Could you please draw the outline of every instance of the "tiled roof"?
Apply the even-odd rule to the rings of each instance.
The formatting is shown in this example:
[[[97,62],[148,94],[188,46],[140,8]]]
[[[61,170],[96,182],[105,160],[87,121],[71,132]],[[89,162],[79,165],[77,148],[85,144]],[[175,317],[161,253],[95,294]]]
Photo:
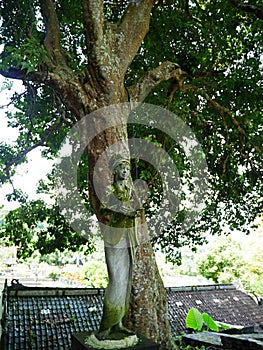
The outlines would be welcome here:
[[[5,317],[3,327],[3,332],[5,335],[5,350],[27,350],[31,349],[56,350],[64,350],[71,349],[71,334],[76,332],[91,331],[98,329],[101,316],[104,290],[98,289],[65,289],[25,288],[27,289],[15,290],[9,289],[5,298]]]
[[[104,291],[103,289],[37,288],[28,288],[17,285],[4,289],[4,314],[3,325],[5,345],[2,345],[1,349],[10,350],[66,350],[71,348],[71,334],[76,332],[91,331],[98,329],[101,316]],[[200,311],[209,313],[218,321],[243,325],[247,325],[263,323],[263,310],[246,294],[238,290],[234,289],[232,285],[212,285],[195,287],[173,288],[167,289],[169,313],[173,334],[186,331],[184,320],[188,310],[192,307],[197,307]]]
[[[215,320],[234,325],[248,326],[250,325],[263,324],[263,308],[258,305],[249,295],[235,288],[231,285],[226,284],[224,285],[217,285],[193,287],[175,288],[171,288],[167,290],[169,309],[169,315],[172,328],[174,333],[186,332],[187,330],[185,323],[185,319],[188,311],[191,307],[196,307],[201,313],[205,312],[211,315]]]

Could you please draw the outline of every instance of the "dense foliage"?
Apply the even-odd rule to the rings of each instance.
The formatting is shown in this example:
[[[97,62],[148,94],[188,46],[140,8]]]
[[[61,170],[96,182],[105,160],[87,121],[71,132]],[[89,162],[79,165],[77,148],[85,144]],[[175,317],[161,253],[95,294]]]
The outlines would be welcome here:
[[[216,245],[212,247],[209,251],[206,256],[202,257],[198,265],[198,269],[201,275],[211,280],[216,283],[223,283],[230,282],[241,277],[242,272],[241,272],[244,268],[244,262],[243,258],[241,254],[241,245],[230,238],[226,238],[217,240]]]
[[[10,245],[10,243],[16,245],[18,248],[18,256],[24,258],[32,255],[34,251],[38,251],[42,254],[48,254],[62,248],[74,251],[78,250],[86,241],[82,236],[72,230],[69,224],[64,219],[57,206],[47,207],[43,201],[39,200],[35,200],[22,204],[16,209],[9,212],[5,218],[4,229],[7,234],[5,238],[2,235],[2,244]],[[26,248],[21,245],[26,241],[27,245]],[[89,247],[92,252],[93,248],[91,244]]]
[[[159,0],[153,7],[149,32],[127,72],[125,83],[127,87],[136,82],[147,72],[167,60],[177,63],[184,73],[180,80],[171,79],[160,84],[147,96],[147,102],[165,107],[173,112],[189,125],[200,143],[206,156],[209,173],[209,195],[206,199],[206,207],[191,229],[185,232],[180,228],[187,209],[182,204],[172,224],[153,238],[153,242],[161,246],[171,260],[179,259],[178,250],[183,245],[195,245],[204,241],[203,232],[218,234],[228,229],[248,231],[249,226],[263,209],[262,189],[262,134],[263,126],[261,88],[262,78],[262,9],[258,0],[253,0],[246,6],[240,1]],[[23,93],[15,93],[12,102],[16,108],[15,112],[7,112],[9,126],[20,131],[15,146],[0,142],[0,174],[2,183],[10,181],[16,170],[16,165],[26,161],[27,152],[40,146],[45,157],[55,157],[65,135],[76,120],[61,103],[60,96],[43,84],[37,83],[37,73],[45,71],[47,58],[44,45],[46,19],[42,17],[40,10],[41,0],[4,0],[0,7],[0,14],[2,18],[0,36],[3,45],[1,54],[0,73],[7,77],[22,79],[25,89]],[[27,202],[23,195],[18,190],[9,198],[22,201],[21,207],[7,216],[1,234],[10,243],[21,244],[21,255],[28,256],[35,248],[46,254],[55,249],[76,248],[81,240],[64,221],[56,206],[51,207],[39,202]],[[77,75],[89,61],[85,51],[81,1],[59,0],[55,2],[61,35],[61,43],[68,59],[68,63]],[[159,131],[150,128],[129,127],[129,136],[149,139],[167,151],[176,164],[181,178],[193,192],[189,171],[189,165],[185,154],[173,140]],[[162,195],[162,183],[148,162],[136,162],[134,177],[138,176],[149,182],[152,198],[157,204]],[[112,23],[119,21],[128,3],[124,1],[106,0],[104,4],[105,18]],[[83,192],[87,190],[86,176],[80,176]],[[52,192],[52,176],[49,182],[41,187]]]
[[[208,245],[206,254],[202,254],[197,260],[197,264],[199,273],[206,278],[216,283],[227,283],[239,280],[247,291],[251,291],[259,295],[263,296],[263,284],[262,280],[263,272],[263,252],[262,245],[263,237],[262,232],[258,230],[248,237],[245,242],[241,240],[235,240],[228,237],[222,238],[213,244]]]

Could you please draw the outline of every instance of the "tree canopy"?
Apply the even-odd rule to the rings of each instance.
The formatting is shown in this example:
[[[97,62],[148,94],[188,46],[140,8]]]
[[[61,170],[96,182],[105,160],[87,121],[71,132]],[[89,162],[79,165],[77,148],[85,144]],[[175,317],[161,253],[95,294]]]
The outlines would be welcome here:
[[[185,233],[181,228],[187,209],[182,203],[172,223],[153,238],[153,242],[160,245],[172,261],[179,257],[175,249],[187,244],[194,246],[204,241],[203,232],[218,234],[224,232],[226,228],[247,231],[257,215],[262,212],[262,131],[263,127],[261,90],[262,78],[262,18],[263,10],[258,0],[251,1],[247,4],[240,1],[201,1],[197,0],[123,1],[112,0],[98,1],[96,7],[92,1],[46,0],[4,0],[0,5],[1,23],[0,35],[2,44],[0,72],[6,78],[23,80],[25,90],[21,93],[15,92],[11,101],[16,108],[15,112],[7,112],[9,126],[20,131],[17,142],[13,145],[0,142],[1,161],[0,166],[1,184],[11,180],[17,165],[26,161],[27,153],[40,146],[44,157],[55,158],[63,139],[72,126],[86,113],[95,109],[93,94],[100,94],[100,88],[94,84],[92,92],[86,88],[86,109],[81,110],[74,107],[65,91],[75,84],[76,89],[85,88],[90,77],[87,73],[87,67],[94,66],[111,67],[110,73],[95,68],[92,72],[107,85],[105,76],[115,76],[114,67],[121,67],[117,72],[122,77],[129,101],[144,101],[167,108],[189,125],[205,153],[209,174],[209,192],[204,210],[193,226]],[[1,235],[11,238],[10,243],[24,242],[21,254],[27,257],[35,247],[45,252],[58,248],[78,247],[79,242],[74,233],[63,220],[55,206],[51,208],[40,201],[28,203],[17,189],[14,198],[23,202],[21,208],[8,214]],[[148,139],[166,151],[177,165],[181,180],[194,192],[186,154],[169,136],[151,127],[128,127],[129,136]],[[157,204],[162,194],[162,183],[152,166],[142,161],[137,161],[133,176],[145,179],[151,188],[152,201]],[[45,222],[45,228],[38,237],[32,231],[41,222]],[[80,175],[83,193],[87,190],[88,182],[85,177]],[[42,190],[50,191],[52,187],[52,175],[48,184],[42,184]],[[142,27],[147,34],[139,44],[134,38],[139,38]],[[30,222],[25,219],[25,212],[31,209]],[[59,237],[58,244],[49,244],[53,239]],[[83,98],[80,91],[74,98]],[[87,169],[84,161],[81,173]],[[145,28],[133,23],[144,23]],[[146,208],[150,218],[151,208]],[[87,32],[90,25],[94,31]]]

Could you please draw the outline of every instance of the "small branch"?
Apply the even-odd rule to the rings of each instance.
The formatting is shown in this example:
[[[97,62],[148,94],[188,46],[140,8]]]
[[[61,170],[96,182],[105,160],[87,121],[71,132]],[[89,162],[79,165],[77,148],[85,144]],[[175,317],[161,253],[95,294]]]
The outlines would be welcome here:
[[[216,76],[220,74],[225,72],[225,70],[223,69],[221,70],[215,70],[200,72],[195,73],[193,76],[193,78],[206,77],[211,77]]]
[[[166,81],[172,78],[176,81],[179,87],[182,87],[183,82],[184,78],[189,75],[186,72],[182,71],[178,64],[166,61],[156,68],[148,72],[139,80],[137,84],[134,85],[127,88],[130,98],[132,102],[142,102],[147,96],[151,91],[153,89],[159,84],[164,81]]]
[[[256,15],[259,19],[263,19],[263,8],[258,6],[250,5],[242,2],[238,0],[229,0],[230,3],[234,6],[242,11]]]
[[[16,99],[13,97],[12,97],[10,102],[4,105],[0,105],[0,109],[5,109],[11,106],[13,106],[14,102]],[[23,94],[18,95],[20,96]]]
[[[20,203],[22,199],[23,203],[26,200],[27,196],[28,195],[23,194],[23,197],[21,197],[21,191],[19,194],[19,192],[15,186],[13,181],[12,178],[11,173],[10,175],[9,170],[7,170],[7,174],[6,178],[7,178],[12,188],[13,193],[14,197],[13,196],[12,200],[18,200]]]
[[[0,109],[4,109],[9,107],[13,105],[13,101],[9,102],[8,104],[4,105],[0,105]]]
[[[62,120],[59,125],[56,125],[52,126],[47,130],[46,131],[44,136],[42,140],[31,146],[25,149],[17,156],[12,159],[8,162],[7,162],[5,167],[6,177],[5,177],[1,179],[3,183],[6,179],[10,179],[10,170],[13,165],[16,165],[20,163],[25,156],[33,150],[39,147],[44,146],[50,135],[55,129],[59,130],[62,126]]]
[[[36,93],[35,89],[32,84],[29,84],[29,83],[25,81],[24,83],[27,88],[28,93],[30,94],[31,102],[29,105],[28,113],[30,127],[27,136],[27,145],[28,143],[29,145],[32,134],[32,132],[34,128],[33,118],[35,105]]]
[[[216,109],[220,114],[224,121],[224,115],[228,115],[228,116],[233,124],[237,129],[238,131],[247,141],[257,152],[261,154],[262,153],[260,149],[255,145],[253,144],[243,128],[236,118],[233,115],[231,111],[227,108],[221,105],[208,95],[209,94],[202,89],[192,85],[193,84],[187,84],[189,85],[183,87],[182,91],[186,93],[189,92],[194,91],[196,92],[206,99],[209,105]]]
[[[5,168],[6,176],[1,178],[1,182],[3,183],[7,180],[11,181],[10,180],[10,170],[12,166],[16,164],[16,165],[20,163],[25,156],[31,151],[38,147],[43,145],[43,142],[38,142],[38,143],[22,151],[22,153],[18,156],[12,159],[6,164]]]

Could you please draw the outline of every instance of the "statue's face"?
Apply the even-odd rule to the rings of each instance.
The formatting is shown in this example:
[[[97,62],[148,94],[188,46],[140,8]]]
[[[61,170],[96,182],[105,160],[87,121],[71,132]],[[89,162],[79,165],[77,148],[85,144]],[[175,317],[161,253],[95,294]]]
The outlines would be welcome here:
[[[130,166],[127,164],[122,164],[118,165],[115,171],[115,177],[119,180],[123,180],[127,179],[130,175]]]

